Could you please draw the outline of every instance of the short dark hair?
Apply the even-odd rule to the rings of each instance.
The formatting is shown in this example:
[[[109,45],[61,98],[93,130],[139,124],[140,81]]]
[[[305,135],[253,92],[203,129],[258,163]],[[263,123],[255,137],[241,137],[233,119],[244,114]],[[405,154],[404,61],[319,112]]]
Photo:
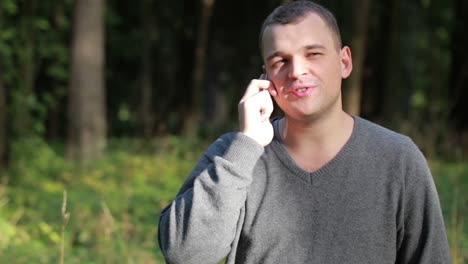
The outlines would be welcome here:
[[[311,1],[301,0],[286,3],[276,8],[264,21],[261,28],[259,36],[259,41],[260,51],[264,50],[263,49],[263,44],[262,42],[263,34],[267,26],[274,24],[279,24],[283,25],[288,24],[294,22],[303,17],[309,13],[314,13],[321,17],[334,35],[337,49],[342,49],[342,43],[340,31],[335,17],[329,10],[322,6],[318,4]]]

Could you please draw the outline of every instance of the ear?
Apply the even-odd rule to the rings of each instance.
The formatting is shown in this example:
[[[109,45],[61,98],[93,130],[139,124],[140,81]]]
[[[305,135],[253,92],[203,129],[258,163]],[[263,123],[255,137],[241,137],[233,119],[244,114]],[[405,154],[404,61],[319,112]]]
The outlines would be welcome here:
[[[340,53],[341,71],[341,75],[343,79],[347,78],[351,74],[353,66],[352,63],[352,56],[350,48],[347,46],[346,46],[341,49]]]

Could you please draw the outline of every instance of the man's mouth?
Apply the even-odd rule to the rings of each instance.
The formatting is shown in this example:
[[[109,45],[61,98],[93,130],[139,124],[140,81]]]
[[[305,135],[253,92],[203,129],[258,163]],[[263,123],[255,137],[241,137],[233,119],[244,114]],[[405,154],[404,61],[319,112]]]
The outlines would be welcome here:
[[[293,87],[293,91],[292,89],[291,94],[292,92],[295,96],[300,97],[305,97],[311,94],[315,87],[316,86],[298,85],[300,87]]]

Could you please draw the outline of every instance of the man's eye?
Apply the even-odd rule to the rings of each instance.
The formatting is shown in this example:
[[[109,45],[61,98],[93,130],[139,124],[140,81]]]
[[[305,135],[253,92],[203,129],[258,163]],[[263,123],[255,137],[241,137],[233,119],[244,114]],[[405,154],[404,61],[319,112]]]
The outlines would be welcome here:
[[[280,59],[276,61],[272,64],[275,66],[281,65],[282,64],[286,62],[286,59]]]
[[[312,53],[308,53],[308,57],[315,57],[320,55],[323,53],[313,52]]]

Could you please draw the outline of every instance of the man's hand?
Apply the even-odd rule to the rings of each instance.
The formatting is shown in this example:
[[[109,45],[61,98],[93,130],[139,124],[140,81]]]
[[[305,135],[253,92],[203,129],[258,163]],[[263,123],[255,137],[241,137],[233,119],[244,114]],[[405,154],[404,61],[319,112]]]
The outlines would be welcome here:
[[[269,90],[274,90],[273,84],[269,80],[264,80],[265,76],[263,74],[259,79],[255,79],[251,81],[238,105],[240,126],[241,132],[253,139],[263,146],[267,145],[272,141],[274,133],[273,131],[273,127],[269,120],[270,116],[273,111],[273,103],[270,95]],[[276,94],[274,91],[272,94]]]

